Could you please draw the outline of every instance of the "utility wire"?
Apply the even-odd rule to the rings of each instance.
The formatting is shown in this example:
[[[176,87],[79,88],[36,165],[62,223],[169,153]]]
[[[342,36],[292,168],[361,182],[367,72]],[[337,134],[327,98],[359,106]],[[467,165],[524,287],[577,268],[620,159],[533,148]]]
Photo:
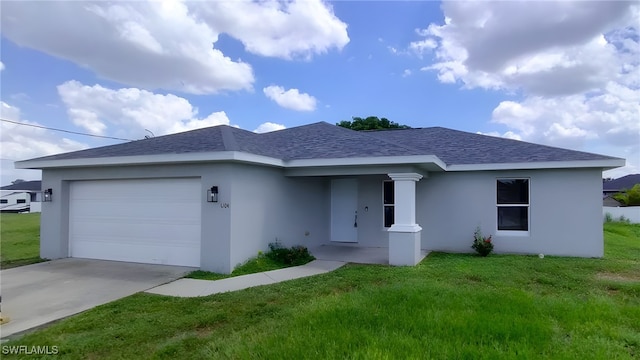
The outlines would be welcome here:
[[[110,139],[126,141],[134,141],[136,140],[129,139],[97,135],[91,134],[72,131],[54,128],[39,125],[23,123],[22,122],[14,121],[2,118],[0,118],[1,121],[15,124],[20,125],[27,126],[49,130],[62,132],[79,135]]]

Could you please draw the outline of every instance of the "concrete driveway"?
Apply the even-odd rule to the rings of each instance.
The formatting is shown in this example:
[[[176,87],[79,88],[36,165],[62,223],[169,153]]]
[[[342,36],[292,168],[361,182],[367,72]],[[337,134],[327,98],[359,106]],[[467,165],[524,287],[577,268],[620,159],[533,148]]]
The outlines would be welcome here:
[[[174,280],[195,269],[190,267],[183,267],[68,258],[4,270],[0,271],[0,293],[2,297],[1,309],[3,316],[9,317],[10,321],[0,326],[0,337],[4,338],[92,308],[138,292],[143,291]]]

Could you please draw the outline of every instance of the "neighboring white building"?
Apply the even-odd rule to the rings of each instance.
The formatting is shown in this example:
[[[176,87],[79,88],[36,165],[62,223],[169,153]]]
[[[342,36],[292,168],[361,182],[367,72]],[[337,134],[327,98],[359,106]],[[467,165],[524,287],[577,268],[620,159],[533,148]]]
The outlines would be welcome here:
[[[41,180],[35,181],[25,181],[6,186],[0,187],[0,212],[40,212],[41,210],[42,193],[41,188]]]
[[[622,159],[440,128],[356,132],[322,122],[268,133],[258,134],[224,125],[115,145],[17,162],[16,168],[43,169],[43,189],[51,190],[51,202],[43,202],[41,230],[41,258],[76,257],[193,266],[212,271],[227,273],[277,240],[287,246],[299,244],[311,248],[324,244],[389,248],[390,265],[415,265],[421,250],[470,252],[474,229],[480,225],[485,235],[492,234],[496,252],[603,257],[602,208],[602,170],[625,166]]]
[[[22,191],[6,190],[0,190],[0,212],[19,213],[30,212],[30,193]]]

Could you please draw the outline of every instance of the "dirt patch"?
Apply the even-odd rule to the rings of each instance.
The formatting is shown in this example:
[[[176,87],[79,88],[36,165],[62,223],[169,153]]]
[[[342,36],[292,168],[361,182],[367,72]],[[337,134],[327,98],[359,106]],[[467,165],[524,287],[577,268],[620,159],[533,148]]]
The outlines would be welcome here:
[[[631,283],[640,282],[640,274],[634,274],[606,273],[600,273],[596,275],[596,279],[618,282]]]

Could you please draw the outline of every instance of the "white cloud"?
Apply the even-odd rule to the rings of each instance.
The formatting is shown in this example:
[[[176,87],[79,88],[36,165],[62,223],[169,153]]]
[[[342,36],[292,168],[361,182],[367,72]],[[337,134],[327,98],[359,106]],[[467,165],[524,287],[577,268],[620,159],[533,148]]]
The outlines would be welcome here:
[[[224,1],[196,2],[204,19],[214,28],[239,40],[243,43],[247,51],[258,55],[291,59],[296,57],[309,58],[314,54],[323,54],[332,48],[341,49],[350,41],[347,32],[347,25],[334,15],[331,5],[319,0],[302,0],[300,1],[272,1],[262,2],[240,1]]]
[[[266,122],[261,124],[254,130],[254,132],[259,133],[263,133],[280,130],[287,128],[284,125],[270,122]]]
[[[614,30],[637,26],[639,9],[631,2],[577,2],[555,1],[534,2],[504,1],[500,2],[445,2],[442,7],[447,20],[444,25],[431,24],[419,33],[437,44],[435,50],[436,62],[424,69],[437,71],[440,80],[444,82],[460,81],[468,88],[479,87],[493,89],[522,89],[527,93],[543,96],[567,95],[597,89],[618,73],[623,63],[618,45],[614,39],[607,39],[602,34],[609,34]]]
[[[330,6],[318,0],[313,1],[221,2],[152,1],[116,2],[9,2],[3,5],[1,16],[3,36],[21,46],[32,48],[65,59],[92,70],[100,76],[131,86],[150,89],[162,89],[197,94],[210,94],[224,91],[251,90],[254,79],[253,71],[249,63],[229,58],[215,46],[221,33],[225,33],[243,42],[247,51],[260,55],[286,58],[301,57],[308,58],[315,54],[321,54],[333,48],[340,49],[349,41],[345,24],[334,15]]]
[[[5,68],[5,66],[3,62],[1,60],[0,63],[0,71],[3,71]]]
[[[637,104],[640,99],[640,89],[632,90],[624,87],[614,82],[610,82],[605,89],[595,94],[584,94],[553,98],[529,97],[521,102],[503,101],[494,109],[492,117],[493,122],[505,125],[521,134],[522,138],[532,141],[575,148],[583,148],[586,142],[596,139],[612,146],[623,147],[634,147],[640,151],[640,112]]]
[[[87,145],[61,136],[55,132],[44,129],[16,124],[3,121],[0,124],[0,159],[1,185],[9,185],[11,181],[19,178],[26,179],[40,179],[41,176],[40,171],[32,170],[19,170],[14,168],[14,161],[78,150],[89,147]],[[5,119],[33,125],[43,125],[38,123],[29,121],[21,118],[20,109],[4,102],[0,102],[0,117]]]
[[[294,89],[285,90],[282,86],[271,85],[263,89],[264,94],[270,99],[276,102],[280,106],[284,108],[300,111],[313,111],[316,107],[316,98],[305,93],[300,93],[298,89],[292,88]]]
[[[425,29],[415,29],[416,34],[422,37],[426,37],[425,39],[411,42],[408,47],[408,50],[416,54],[420,58],[422,58],[423,52],[430,51],[438,47],[438,45],[434,38],[429,37],[429,32]]]
[[[639,31],[640,8],[636,2],[582,2],[548,1],[537,2],[504,1],[500,2],[444,2],[442,8],[445,16],[444,24],[431,24],[417,34],[436,42],[437,46],[434,50],[435,62],[421,69],[435,72],[442,83],[461,83],[464,88],[479,88],[497,90],[520,96],[500,103],[493,111],[491,122],[507,127],[507,132],[491,134],[569,148],[603,153],[627,158],[630,165],[624,171],[640,168],[640,56]]]
[[[97,85],[92,86],[84,85],[77,81],[68,81],[58,86],[58,92],[67,108],[68,115],[74,124],[93,134],[101,135],[106,134],[108,129],[113,129],[108,133],[112,136],[134,139],[139,139],[143,137],[147,129],[156,135],[160,135],[190,130],[205,127],[230,123],[225,111],[215,112],[202,119],[197,117],[198,111],[185,99],[172,94],[162,95],[135,88],[125,88],[114,90]]]
[[[481,132],[477,132],[477,134],[491,136],[497,137],[501,137],[514,140],[522,140],[522,138],[517,134],[511,131],[508,131],[502,134],[496,131],[492,131],[485,133]]]
[[[409,69],[405,69],[402,74],[402,77],[407,77],[411,75],[412,73],[413,72]]]

